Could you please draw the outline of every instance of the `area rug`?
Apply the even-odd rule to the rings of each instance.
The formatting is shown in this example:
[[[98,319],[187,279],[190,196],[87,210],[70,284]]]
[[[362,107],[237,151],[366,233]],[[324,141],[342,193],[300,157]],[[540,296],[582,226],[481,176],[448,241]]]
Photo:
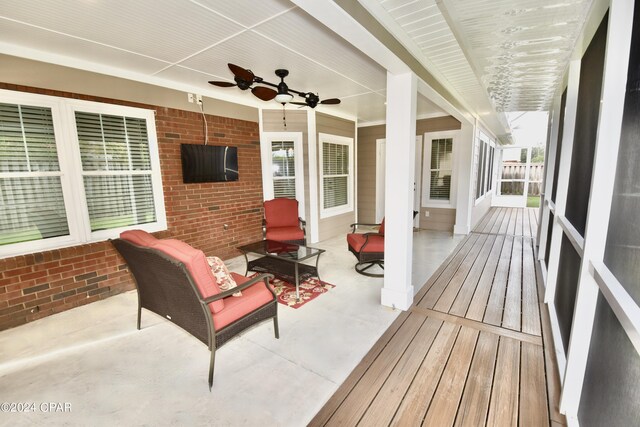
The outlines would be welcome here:
[[[299,284],[300,302],[296,302],[296,291],[295,284],[291,284],[277,278],[272,279],[269,283],[273,286],[279,303],[295,309],[299,308],[324,293],[325,293],[336,286],[324,281],[320,281],[316,278],[310,278]],[[255,273],[248,277],[256,277],[259,273]]]

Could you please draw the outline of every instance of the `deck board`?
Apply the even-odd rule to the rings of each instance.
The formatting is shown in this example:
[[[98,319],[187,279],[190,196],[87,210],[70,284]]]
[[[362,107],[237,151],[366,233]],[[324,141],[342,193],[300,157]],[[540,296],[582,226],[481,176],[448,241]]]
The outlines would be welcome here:
[[[492,208],[470,235],[460,244],[416,295],[414,306],[397,319],[312,420],[310,425],[375,425],[472,426],[495,425],[547,426],[567,423],[558,413],[558,381],[554,356],[548,349],[550,345],[548,317],[541,299],[541,285],[534,257],[536,215],[534,209]]]
[[[476,348],[476,352],[477,356],[474,356],[462,400],[460,404],[455,422],[455,427],[474,427],[484,425],[488,410],[492,383],[499,337],[491,333],[481,332],[479,336]]]

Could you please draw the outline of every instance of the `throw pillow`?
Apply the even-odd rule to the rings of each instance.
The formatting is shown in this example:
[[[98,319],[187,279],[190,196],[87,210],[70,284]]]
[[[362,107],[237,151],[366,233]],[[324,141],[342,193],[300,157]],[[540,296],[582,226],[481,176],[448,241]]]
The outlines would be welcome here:
[[[207,261],[216,280],[218,286],[222,291],[226,291],[237,287],[237,284],[231,275],[229,271],[226,266],[220,258],[214,256],[212,257],[207,257]],[[243,292],[239,291],[233,294],[234,297],[241,297]]]

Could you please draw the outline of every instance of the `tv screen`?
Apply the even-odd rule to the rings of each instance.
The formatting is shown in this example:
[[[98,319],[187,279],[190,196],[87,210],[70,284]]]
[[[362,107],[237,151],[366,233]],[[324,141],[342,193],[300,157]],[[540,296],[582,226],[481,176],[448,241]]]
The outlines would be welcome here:
[[[228,181],[237,181],[239,177],[238,172],[238,168],[237,147],[193,144],[181,144],[181,153],[183,177],[183,183],[221,182]]]

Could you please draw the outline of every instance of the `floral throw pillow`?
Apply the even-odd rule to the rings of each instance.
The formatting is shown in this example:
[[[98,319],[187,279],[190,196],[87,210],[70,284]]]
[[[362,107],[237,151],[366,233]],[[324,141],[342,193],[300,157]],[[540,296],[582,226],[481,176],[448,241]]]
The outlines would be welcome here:
[[[231,275],[229,271],[221,259],[217,257],[213,256],[214,257],[207,257],[207,261],[216,280],[218,286],[222,291],[226,291],[231,289],[237,287],[237,284]],[[241,297],[243,292],[239,291],[233,294],[234,297]]]

